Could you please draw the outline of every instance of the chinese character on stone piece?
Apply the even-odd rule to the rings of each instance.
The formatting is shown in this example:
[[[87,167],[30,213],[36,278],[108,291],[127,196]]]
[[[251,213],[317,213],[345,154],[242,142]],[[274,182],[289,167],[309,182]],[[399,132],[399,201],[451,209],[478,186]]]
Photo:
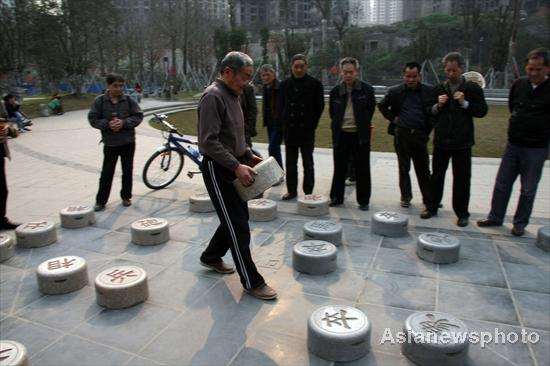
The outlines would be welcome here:
[[[398,214],[394,212],[383,212],[379,214],[381,215],[379,216],[385,217],[387,219],[396,219],[398,216]]]
[[[450,323],[448,319],[441,319],[434,321],[436,317],[432,314],[426,314],[426,317],[430,320],[423,321],[419,323],[425,331],[437,334],[441,334],[445,331],[450,331],[451,327],[460,328],[457,325]]]
[[[4,360],[9,358],[10,357],[9,353],[8,355],[3,355],[1,354],[12,350],[14,349],[12,348],[8,348],[6,349],[0,350],[0,361],[4,361]]]
[[[162,222],[154,218],[149,218],[151,219],[143,219],[138,221],[138,223],[142,225],[143,227],[147,227],[161,225],[162,223]]]
[[[327,231],[333,228],[334,226],[335,225],[331,222],[323,221],[316,221],[311,224],[311,227],[317,229],[325,231]]]
[[[85,206],[72,206],[67,208],[67,212],[77,212],[86,210],[88,208]]]
[[[302,246],[306,249],[308,250],[306,251],[313,252],[323,252],[327,250],[326,246],[324,243],[320,243],[318,244],[306,244]]]
[[[106,276],[112,277],[111,282],[116,282],[114,281],[119,280],[119,283],[123,283],[127,276],[128,277],[136,277],[138,276],[133,270],[127,271],[116,269],[111,272],[106,274]]]
[[[268,206],[270,203],[270,201],[265,199],[260,199],[256,200],[256,205],[261,206]]]
[[[35,222],[27,223],[24,227],[25,230],[27,228],[33,230],[38,228],[45,227],[47,224],[47,222],[45,221],[41,222]]]
[[[326,321],[328,327],[332,327],[332,324],[336,324],[340,326],[342,326],[347,329],[351,329],[348,324],[347,320],[356,320],[359,318],[351,317],[346,317],[347,310],[341,309],[339,313],[337,312],[333,314],[329,314],[328,312],[325,312],[325,317],[320,320],[322,320]]]
[[[63,262],[62,262],[59,260],[52,261],[48,261],[48,270],[54,270],[62,268],[68,268],[74,264],[73,262],[77,259],[72,258],[74,259],[68,260],[67,258],[63,258]]]

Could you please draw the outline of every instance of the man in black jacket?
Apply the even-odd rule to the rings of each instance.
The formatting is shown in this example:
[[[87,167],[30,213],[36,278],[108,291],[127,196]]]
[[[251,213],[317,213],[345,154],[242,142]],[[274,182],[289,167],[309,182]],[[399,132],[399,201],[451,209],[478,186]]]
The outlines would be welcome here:
[[[498,226],[502,225],[514,182],[519,174],[521,182],[521,187],[518,205],[513,220],[512,234],[516,236],[523,235],[531,214],[539,180],[540,180],[545,160],[548,156],[550,137],[550,82],[548,74],[550,73],[550,54],[548,49],[538,48],[528,53],[526,69],[527,77],[518,79],[512,86],[509,96],[509,109],[511,113],[508,130],[508,142],[497,175],[491,203],[491,210],[487,218],[477,222],[479,227]]]
[[[17,137],[17,131],[13,128],[8,127],[8,122],[4,117],[0,116],[0,230],[13,230],[21,224],[12,222],[6,217],[6,211],[8,192],[5,170],[5,158],[10,158],[7,137]],[[3,116],[3,112],[1,112]]]
[[[471,149],[474,144],[474,131],[473,118],[483,118],[487,113],[488,109],[482,88],[474,82],[466,81],[462,75],[464,71],[464,60],[461,54],[456,52],[452,52],[443,57],[443,63],[447,80],[434,88],[432,113],[435,117],[434,132],[434,146],[431,183],[432,191],[425,211],[421,214],[421,218],[426,219],[437,214],[437,210],[442,198],[446,171],[452,158],[453,178],[453,188],[452,203],[454,212],[458,218],[457,225],[463,227],[468,225],[471,169]]]
[[[424,204],[426,204],[429,194],[430,172],[427,144],[432,127],[431,100],[433,88],[420,82],[420,65],[414,61],[405,65],[403,69],[403,77],[404,83],[390,88],[386,95],[378,105],[380,111],[389,122],[388,133],[394,136],[394,146],[398,158],[399,170],[399,183],[401,194],[401,207],[409,207],[412,196],[411,182],[409,174],[412,159]]]
[[[329,113],[331,118],[334,170],[330,195],[331,201],[329,206],[338,206],[344,203],[345,182],[350,155],[352,156],[356,174],[356,192],[359,208],[364,211],[368,210],[371,191],[370,158],[370,145],[371,123],[376,104],[374,90],[370,85],[358,79],[359,62],[355,58],[347,57],[340,61],[340,66],[342,82],[331,89],[329,103]]]
[[[281,199],[288,200],[297,197],[298,172],[297,168],[298,152],[301,152],[304,172],[303,191],[307,195],[312,193],[314,186],[314,171],[313,154],[315,139],[315,132],[324,108],[323,86],[320,81],[307,74],[307,61],[305,56],[301,54],[292,56],[291,65],[292,76],[284,80],[280,85],[283,131],[285,147],[287,193]]]
[[[257,105],[255,95],[254,87],[252,84],[248,84],[239,97],[241,108],[243,112],[244,121],[245,125],[245,134],[246,144],[250,147],[252,147],[252,141],[251,139],[257,135],[256,127],[257,111]]]
[[[267,129],[269,144],[268,149],[269,155],[274,157],[274,158],[283,169],[283,166],[280,146],[282,141],[282,129],[279,112],[280,106],[280,99],[279,95],[280,88],[280,84],[276,77],[274,68],[269,64],[263,64],[260,69],[260,74],[263,85],[263,124]]]
[[[123,206],[131,206],[133,174],[133,162],[135,150],[135,128],[143,121],[143,113],[135,100],[123,93],[124,85],[124,80],[122,76],[117,74],[111,74],[106,76],[107,88],[106,93],[97,97],[92,105],[88,115],[88,119],[91,126],[101,131],[104,155],[102,170],[99,182],[99,188],[96,197],[95,212],[104,210],[109,197],[117,161],[120,155],[122,170],[122,188],[120,192]]]

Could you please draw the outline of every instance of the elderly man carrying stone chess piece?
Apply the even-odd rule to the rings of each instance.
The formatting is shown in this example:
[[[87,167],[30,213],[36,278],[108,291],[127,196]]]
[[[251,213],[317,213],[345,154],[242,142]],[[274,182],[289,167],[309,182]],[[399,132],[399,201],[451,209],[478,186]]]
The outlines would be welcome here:
[[[253,60],[242,52],[229,52],[220,63],[220,77],[207,87],[199,101],[198,114],[198,132],[199,150],[204,155],[201,168],[207,190],[219,218],[220,223],[208,246],[202,254],[200,260],[202,265],[219,273],[228,274],[234,272],[234,268],[224,263],[222,259],[229,249],[232,255],[244,289],[254,297],[265,300],[275,299],[277,294],[265,281],[257,269],[250,252],[250,230],[248,222],[249,217],[247,202],[242,202],[232,182],[237,178],[243,186],[250,186],[254,181],[256,170],[252,167],[262,160],[253,154],[246,144],[243,116],[239,102],[239,96],[247,86],[253,75]]]

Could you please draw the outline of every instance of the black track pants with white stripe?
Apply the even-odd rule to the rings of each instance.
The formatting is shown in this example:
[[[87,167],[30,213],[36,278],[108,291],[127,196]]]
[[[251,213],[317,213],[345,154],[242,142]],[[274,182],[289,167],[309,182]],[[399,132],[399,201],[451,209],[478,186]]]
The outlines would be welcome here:
[[[248,289],[257,287],[265,283],[264,279],[257,270],[251,256],[250,247],[250,230],[248,222],[249,216],[247,203],[242,202],[232,183],[236,177],[234,173],[227,170],[208,157],[204,156],[201,169],[203,173],[203,178],[208,192],[220,220],[220,224],[206,249],[201,256],[201,260],[205,263],[218,263],[230,249],[243,287]]]

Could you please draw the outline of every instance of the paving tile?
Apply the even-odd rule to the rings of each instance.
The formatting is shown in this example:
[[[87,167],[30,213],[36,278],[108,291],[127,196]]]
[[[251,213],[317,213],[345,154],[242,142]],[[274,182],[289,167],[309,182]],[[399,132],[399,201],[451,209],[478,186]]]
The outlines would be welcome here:
[[[126,251],[131,245],[131,238],[129,233],[109,232],[101,237],[89,242],[81,242],[75,243],[75,246],[85,250],[92,251],[108,255],[116,256]]]
[[[243,293],[241,285],[234,281],[229,281],[218,283],[181,316],[168,326],[153,342],[140,352],[140,355],[165,363],[173,364],[214,365],[226,365],[243,345],[256,323],[265,321],[268,310],[276,305],[276,302],[266,302],[255,299]]]
[[[399,249],[411,251],[416,251],[417,241],[418,234],[413,232],[413,233],[409,232],[407,235],[400,237],[381,237],[382,242],[380,247],[386,248]]]
[[[7,281],[16,281],[20,278],[25,275],[25,270],[7,265],[2,263],[1,265],[0,263],[0,284]]]
[[[415,364],[408,360],[405,356],[401,355],[393,354],[386,354],[386,353],[371,349],[371,351],[364,357],[358,360],[350,362],[335,362],[335,365],[342,366],[344,365],[349,366],[414,366]]]
[[[6,314],[11,315],[13,311],[16,311],[25,306],[37,300],[43,296],[43,294],[39,292],[36,277],[34,271],[26,271],[22,277],[11,280],[8,280],[0,284],[0,310]]]
[[[500,288],[462,284],[444,281],[440,281],[439,286],[439,304],[438,311],[449,313],[457,317],[475,320],[482,320],[514,325],[519,324],[514,308],[511,296],[508,290]]]
[[[382,238],[382,237],[378,235],[371,232],[370,226],[366,226],[343,224],[343,243],[350,246],[369,246],[378,247]]]
[[[498,251],[503,262],[512,263],[532,265],[543,267],[550,268],[550,253],[544,251],[534,245],[534,243],[526,244],[521,244],[510,242],[499,241],[497,244]]]
[[[397,339],[398,333],[402,332],[405,321],[409,315],[413,314],[415,311],[384,306],[364,304],[358,304],[356,307],[364,313],[371,323],[371,340],[370,342],[372,351],[376,351],[395,356],[401,356],[401,346]]]
[[[519,313],[523,320],[525,326],[548,331],[550,330],[550,294],[514,290],[513,294],[519,309]]]
[[[16,316],[63,331],[68,331],[101,311],[103,308],[96,304],[94,287],[86,286],[77,291],[71,293],[58,295],[47,295],[19,310],[15,312]]]
[[[63,333],[45,326],[28,321],[28,320],[8,316],[0,321],[0,331],[1,339],[6,340],[14,340],[24,345],[27,349],[29,357],[32,357],[58,338],[62,336]]]
[[[300,273],[296,280],[302,287],[301,289],[304,293],[311,294],[333,298],[344,299],[351,301],[355,301],[359,296],[365,284],[365,272],[338,269],[335,271],[327,274],[319,275],[309,275],[304,273]]]
[[[119,366],[132,357],[132,355],[116,349],[74,336],[68,335],[59,340],[50,347],[36,355],[36,356],[29,361],[34,365],[43,365],[72,366],[76,365],[83,366]]]
[[[202,244],[209,241],[219,225],[219,221],[215,214],[216,213],[202,214],[195,214],[187,217],[183,220],[170,228],[170,234],[172,239],[179,241],[198,244]]]
[[[383,305],[414,310],[435,310],[436,284],[436,280],[422,277],[401,275],[397,274],[373,271],[369,273],[366,282],[366,286],[358,300],[359,303]]]
[[[325,365],[329,366],[332,362],[320,358],[308,351],[307,343],[306,339],[292,336],[278,334],[266,331],[260,331],[248,338],[244,347],[230,365],[241,366],[274,365]]]
[[[374,258],[378,248],[373,245],[362,245],[364,246],[350,245],[345,244],[338,247],[337,260],[337,264],[338,268],[364,271],[368,269],[372,266]]]
[[[439,278],[442,280],[484,285],[489,286],[506,288],[506,282],[499,264],[495,258],[492,262],[484,261],[480,261],[461,259],[457,262],[450,264],[439,265]]]
[[[142,263],[147,263],[165,266],[169,266],[180,258],[187,247],[182,243],[170,240],[164,244],[146,246],[133,244],[128,246],[126,251],[118,256],[119,258]]]
[[[399,274],[435,278],[437,273],[437,265],[419,259],[414,252],[396,249],[382,247],[378,252],[373,268],[378,271],[390,272]]]
[[[148,303],[142,303],[129,308],[117,310],[109,309],[105,309],[76,328],[71,333],[87,339],[102,343],[107,344],[113,347],[135,353],[148,343],[152,339],[164,328],[182,313],[179,311]]]
[[[513,327],[503,324],[464,320],[469,332],[474,333],[477,335],[482,335],[486,341],[482,344],[478,339],[471,338],[472,340],[469,346],[467,364],[468,366],[481,365],[534,365],[527,343],[522,343],[521,339],[522,329],[518,327]],[[514,339],[513,333],[518,335],[519,341],[514,343],[510,342],[505,338]]]
[[[186,271],[177,265],[174,265],[161,272],[151,280],[149,282],[149,302],[170,307],[181,310],[187,309],[211,288],[212,288],[222,275],[218,275],[218,278],[209,277]]]
[[[143,217],[141,214],[137,215],[129,214],[129,212],[117,210],[113,210],[112,206],[121,204],[118,202],[114,202],[112,203],[108,203],[106,211],[96,213],[96,222],[95,227],[100,228],[107,230],[119,230],[124,227],[131,225],[131,223]]]
[[[135,356],[124,364],[126,366],[151,366],[162,365],[162,364],[155,361],[143,357]]]
[[[504,262],[503,265],[509,282],[512,289],[536,292],[550,293],[550,267],[541,267],[537,266]]]
[[[74,229],[58,228],[57,233],[59,243],[64,244],[68,246],[75,246],[80,247],[84,246],[88,243],[93,241],[107,234],[109,231],[105,229],[89,226],[86,227]]]
[[[538,362],[538,365],[543,365],[547,364],[550,359],[550,332],[543,331],[539,330],[527,329],[528,333],[535,332],[539,337],[538,342],[531,345],[535,358]]]

